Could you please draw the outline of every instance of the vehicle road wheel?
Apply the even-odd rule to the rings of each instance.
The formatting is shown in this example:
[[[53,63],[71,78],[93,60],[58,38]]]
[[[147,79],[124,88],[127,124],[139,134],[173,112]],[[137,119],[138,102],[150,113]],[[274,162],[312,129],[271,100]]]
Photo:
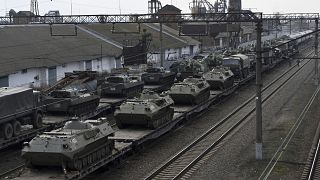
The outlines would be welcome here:
[[[21,123],[19,121],[15,121],[14,123],[13,121],[13,136],[19,136],[21,132]]]
[[[91,164],[93,162],[92,158],[92,154],[88,155],[87,159],[88,157],[88,164]]]
[[[83,167],[86,167],[88,165],[88,161],[87,157],[84,157],[82,160]]]
[[[2,128],[3,136],[5,139],[9,139],[12,138],[13,134],[13,127],[10,123],[6,123],[2,126],[3,130]]]
[[[81,170],[83,166],[82,165],[82,161],[80,160],[76,160],[74,166],[77,170]]]
[[[41,128],[42,127],[43,119],[42,115],[41,114],[37,114],[36,116],[37,117],[33,119],[33,128],[36,129]]]

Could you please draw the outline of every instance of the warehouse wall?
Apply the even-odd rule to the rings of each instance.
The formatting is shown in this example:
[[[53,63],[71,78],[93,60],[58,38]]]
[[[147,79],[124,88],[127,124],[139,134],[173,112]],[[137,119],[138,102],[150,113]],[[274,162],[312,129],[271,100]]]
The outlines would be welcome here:
[[[24,86],[28,87],[32,85],[38,87],[36,86],[40,86],[41,83],[40,78],[41,74],[43,76],[43,74],[41,72],[44,70],[41,68],[30,68],[32,69],[28,69],[14,73],[9,75],[9,86],[12,87],[20,86]],[[45,73],[44,76],[46,76],[47,75]],[[46,78],[46,77],[42,77],[43,78],[47,79]]]
[[[184,56],[192,56],[199,53],[200,51],[200,45],[195,45],[197,46],[187,46],[176,49],[166,49],[164,59],[165,59],[164,63],[164,67],[167,69],[169,69],[169,68],[173,62],[177,61],[183,57]],[[160,54],[156,53],[158,54],[148,54],[148,62],[155,64],[155,66],[159,66],[161,64],[160,59]]]
[[[9,87],[16,87],[20,86],[31,87],[43,87],[48,85],[48,68],[29,68],[31,69],[26,69],[9,75],[8,77],[9,81]],[[116,68],[117,67],[117,63],[115,58],[113,57],[105,57],[101,60],[96,60],[98,59],[93,60],[88,64],[92,64],[91,70],[96,71],[100,71],[98,72],[105,71],[110,72],[112,68]],[[65,75],[66,72],[81,71],[86,70],[85,65],[87,61],[82,61],[78,62],[74,62],[57,66],[56,65],[57,76],[57,80],[59,80],[66,76]]]

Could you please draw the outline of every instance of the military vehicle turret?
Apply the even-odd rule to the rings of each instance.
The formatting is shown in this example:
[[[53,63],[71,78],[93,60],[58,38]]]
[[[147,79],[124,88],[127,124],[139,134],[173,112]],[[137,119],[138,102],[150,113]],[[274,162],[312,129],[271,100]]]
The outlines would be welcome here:
[[[132,99],[128,99],[127,101],[120,105],[119,109],[116,110],[114,114],[118,127],[122,128],[127,125],[137,125],[144,126],[151,129],[155,129],[164,124],[172,120],[174,112],[173,108],[170,107],[175,102],[167,95],[160,95],[152,91],[144,90],[139,97]]]
[[[132,79],[130,76],[123,74],[114,74],[106,78],[105,81],[101,83],[100,87],[98,89],[99,93],[101,97],[133,97],[142,92],[144,84],[143,82],[136,79],[137,78]]]
[[[183,82],[179,83],[175,83],[171,88],[169,92],[169,94],[172,98],[173,99],[175,104],[200,104],[208,100],[210,96],[210,85],[204,79],[200,78],[196,78],[188,77],[190,78],[186,78]]]
[[[79,116],[87,112],[89,112],[95,110],[98,105],[99,105],[100,97],[96,95],[88,93],[83,93],[79,90],[75,89],[62,89],[60,90],[55,90],[51,92],[48,96],[43,96],[44,103],[46,106],[47,104],[46,109],[49,113],[52,112],[64,113],[73,116]]]
[[[170,88],[174,82],[176,74],[176,73],[168,71],[165,71],[165,69],[161,67],[159,68],[148,68],[145,73],[143,73],[141,77],[145,84],[146,85],[159,85],[166,86],[166,88]]]
[[[203,75],[204,79],[209,83],[212,90],[224,90],[229,88],[233,86],[234,82],[234,75],[230,69],[231,68],[221,66],[217,66],[219,67],[216,67],[212,70],[208,72]]]
[[[68,121],[63,128],[44,133],[35,137],[28,143],[24,143],[24,147],[22,151],[22,156],[30,166],[61,166],[65,169],[74,170],[80,170],[93,163],[111,154],[114,147],[114,141],[107,138],[113,135],[115,131],[112,128],[104,119],[80,121],[75,117],[72,121]]]
[[[209,67],[207,66],[206,62],[202,60],[200,61],[192,59],[188,59],[190,60],[184,60],[177,63],[172,64],[172,65],[170,68],[171,71],[177,73],[176,77],[178,81],[183,81],[185,78],[190,77],[194,77],[198,78],[202,77],[203,73],[207,72],[209,71]]]

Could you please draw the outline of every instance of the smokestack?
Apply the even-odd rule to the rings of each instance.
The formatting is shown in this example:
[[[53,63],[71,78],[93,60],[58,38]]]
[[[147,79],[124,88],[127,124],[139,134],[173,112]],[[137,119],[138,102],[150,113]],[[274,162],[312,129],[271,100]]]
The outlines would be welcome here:
[[[228,11],[230,12],[234,11],[233,12],[235,11],[238,12],[242,10],[242,3],[241,1],[243,0],[229,0],[229,6]]]

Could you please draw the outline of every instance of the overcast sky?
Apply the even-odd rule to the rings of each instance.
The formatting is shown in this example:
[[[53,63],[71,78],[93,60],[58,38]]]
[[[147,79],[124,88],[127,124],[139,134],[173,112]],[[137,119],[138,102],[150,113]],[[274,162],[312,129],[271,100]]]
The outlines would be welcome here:
[[[73,14],[118,14],[121,12],[122,14],[127,13],[147,13],[148,9],[148,0],[51,0],[38,0],[39,4],[40,14],[42,15],[50,10],[60,10],[60,14],[69,15],[71,12],[71,1],[72,5]],[[267,13],[282,12],[280,13],[291,12],[320,12],[320,0],[242,0],[243,8],[247,9],[251,8],[253,11],[257,11]],[[17,11],[30,9],[30,0],[0,0],[0,16],[4,16],[6,11],[13,9]],[[183,10],[183,13],[190,13],[189,8],[189,2],[192,0],[161,0],[163,6],[166,4],[172,4]],[[216,0],[207,0],[213,3]]]

